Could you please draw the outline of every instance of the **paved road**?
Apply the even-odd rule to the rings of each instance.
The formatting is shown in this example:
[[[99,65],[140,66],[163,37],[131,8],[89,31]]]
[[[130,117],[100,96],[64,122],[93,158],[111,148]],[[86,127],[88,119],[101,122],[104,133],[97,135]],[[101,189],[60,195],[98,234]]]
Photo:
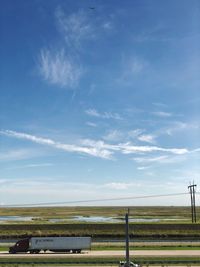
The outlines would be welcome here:
[[[110,251],[106,250],[107,251],[93,251],[83,252],[80,254],[74,254],[54,253],[50,253],[30,254],[24,254],[26,253],[20,254],[10,254],[7,252],[2,252],[0,253],[0,257],[63,257],[84,257],[99,257],[120,256],[125,256],[125,252],[123,251],[113,251],[115,250]],[[136,251],[130,251],[130,255],[133,256],[183,256],[200,256],[200,250],[138,250]]]

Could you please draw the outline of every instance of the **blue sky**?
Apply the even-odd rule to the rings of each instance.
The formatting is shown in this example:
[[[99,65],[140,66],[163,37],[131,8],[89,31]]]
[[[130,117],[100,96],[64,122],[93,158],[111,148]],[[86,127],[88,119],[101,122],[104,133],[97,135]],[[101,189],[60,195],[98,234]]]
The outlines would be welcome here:
[[[0,204],[49,202],[124,197],[144,195],[186,192],[190,181],[194,181],[198,184],[200,169],[200,96],[199,92],[200,50],[200,1],[160,1],[155,0],[97,1],[90,0],[80,1],[45,0],[21,1],[2,0],[0,12],[0,33],[1,37],[0,52],[0,85],[1,89],[0,108]],[[101,203],[108,205],[189,205],[189,196],[170,198],[152,199],[122,201]]]

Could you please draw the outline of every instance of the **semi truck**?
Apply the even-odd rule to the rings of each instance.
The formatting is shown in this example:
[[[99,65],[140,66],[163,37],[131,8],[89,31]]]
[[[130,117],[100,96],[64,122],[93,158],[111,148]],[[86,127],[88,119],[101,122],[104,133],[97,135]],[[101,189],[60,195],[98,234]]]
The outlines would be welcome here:
[[[91,237],[30,237],[32,238],[28,238],[17,241],[15,245],[10,247],[9,249],[9,253],[11,254],[20,253],[28,253],[26,252],[35,253],[39,253],[42,251],[46,252],[47,251],[57,252],[74,253],[81,253],[82,250],[90,250],[91,248]]]

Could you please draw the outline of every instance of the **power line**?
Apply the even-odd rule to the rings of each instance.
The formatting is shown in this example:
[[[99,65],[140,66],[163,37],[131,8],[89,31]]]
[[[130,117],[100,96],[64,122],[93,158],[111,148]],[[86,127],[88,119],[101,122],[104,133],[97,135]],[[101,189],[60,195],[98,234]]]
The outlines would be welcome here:
[[[129,200],[140,199],[155,198],[168,197],[175,196],[188,195],[188,193],[174,193],[170,194],[166,194],[154,195],[134,196],[129,197],[111,198],[99,199],[81,200],[72,201],[56,202],[37,203],[33,203],[27,204],[28,203],[22,204],[17,204],[1,205],[0,207],[35,207],[40,206],[65,205],[71,204],[90,203],[103,202],[112,201]]]

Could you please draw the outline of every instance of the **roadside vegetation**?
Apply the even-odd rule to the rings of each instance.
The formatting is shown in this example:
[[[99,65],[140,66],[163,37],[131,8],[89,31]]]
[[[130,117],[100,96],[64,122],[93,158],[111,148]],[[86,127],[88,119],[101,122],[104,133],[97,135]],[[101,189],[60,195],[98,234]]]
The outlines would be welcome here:
[[[108,239],[110,238],[115,239],[124,238],[125,229],[124,224],[120,223],[113,223],[115,224],[107,223],[98,224],[96,223],[81,223],[77,224],[0,224],[0,238],[12,238],[19,237],[21,238],[31,236],[91,236],[93,240],[100,239]],[[143,239],[161,239],[159,240],[168,239],[180,239],[178,238],[187,239],[198,240],[200,237],[200,224],[166,224],[141,224],[130,223],[129,228],[130,238],[134,240]]]

